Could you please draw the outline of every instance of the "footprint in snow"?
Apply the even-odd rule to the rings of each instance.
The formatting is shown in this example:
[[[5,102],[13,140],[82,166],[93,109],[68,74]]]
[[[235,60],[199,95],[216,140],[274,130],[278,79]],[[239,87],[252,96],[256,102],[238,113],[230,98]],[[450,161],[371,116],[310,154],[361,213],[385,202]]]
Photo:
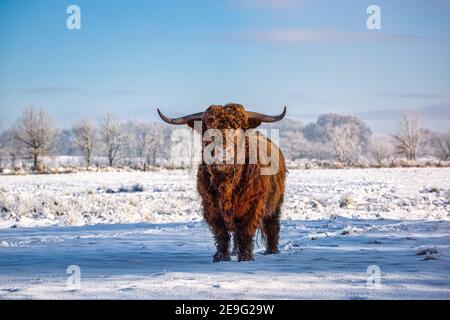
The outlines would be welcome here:
[[[422,260],[421,258],[422,261],[433,260],[437,260],[439,255],[439,249],[438,251],[437,247],[431,246],[422,246],[417,249],[416,255],[425,256]]]
[[[5,289],[0,290],[6,292],[11,293],[17,292],[21,289],[16,288],[9,288]]]
[[[127,287],[119,289],[121,291],[126,291],[124,292],[129,291],[133,291],[137,289],[137,287],[135,286],[131,286],[133,287]]]
[[[439,253],[437,248],[433,246],[422,246],[418,248],[417,251],[416,255],[422,255],[433,254],[437,254]]]

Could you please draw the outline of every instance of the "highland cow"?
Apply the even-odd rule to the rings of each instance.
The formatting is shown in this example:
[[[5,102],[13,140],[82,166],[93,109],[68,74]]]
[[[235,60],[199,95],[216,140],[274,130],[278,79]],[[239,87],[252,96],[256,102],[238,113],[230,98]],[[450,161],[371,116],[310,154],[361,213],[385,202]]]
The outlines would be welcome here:
[[[254,235],[259,228],[265,240],[267,254],[274,254],[278,253],[281,207],[284,195],[286,170],[283,154],[273,142],[262,134],[250,129],[254,129],[264,122],[274,122],[282,120],[286,113],[286,108],[279,116],[269,116],[258,113],[246,111],[242,105],[236,104],[228,104],[224,106],[218,105],[210,106],[206,111],[174,119],[166,117],[157,109],[160,116],[166,123],[178,125],[186,124],[192,128],[200,128],[202,134],[211,129],[217,129],[224,133],[232,129],[254,132],[254,135],[245,135],[244,140],[245,158],[243,163],[233,162],[221,162],[212,164],[206,163],[203,159],[198,168],[197,177],[197,188],[202,200],[203,215],[211,230],[214,235],[217,251],[214,256],[214,262],[230,260],[230,243],[232,234],[234,246],[233,252],[237,254],[239,262],[253,260]],[[255,162],[251,161],[250,146],[252,142],[250,137],[256,137],[258,147],[266,144],[266,155],[259,153]],[[271,174],[263,174],[262,170],[273,157],[277,162],[277,170]],[[237,136],[233,136],[233,151],[236,155],[238,145]],[[201,127],[195,126],[195,122],[201,122]],[[203,141],[203,150],[207,144]]]

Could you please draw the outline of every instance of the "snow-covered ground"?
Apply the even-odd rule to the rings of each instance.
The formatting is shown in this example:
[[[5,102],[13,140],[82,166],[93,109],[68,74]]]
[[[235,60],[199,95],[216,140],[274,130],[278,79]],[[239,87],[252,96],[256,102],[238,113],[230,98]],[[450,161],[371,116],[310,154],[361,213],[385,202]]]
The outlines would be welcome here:
[[[137,223],[141,222],[156,223],[188,222],[201,221],[200,204],[195,185],[195,176],[187,171],[177,170],[162,170],[155,172],[142,172],[90,173],[51,175],[0,176],[0,227],[16,226],[21,227],[52,226],[78,226],[105,223]],[[283,219],[288,220],[328,219],[332,215],[358,219],[378,219],[378,218],[415,220],[419,219],[450,220],[450,168],[398,169],[292,170],[288,173]]]
[[[288,176],[281,234],[280,255],[263,256],[263,246],[257,247],[256,261],[241,263],[235,261],[212,264],[213,241],[206,225],[201,222],[199,199],[195,191],[195,177],[184,171],[93,173],[68,175],[18,176],[0,176],[0,298],[8,299],[25,298],[151,298],[187,299],[204,298],[279,298],[360,299],[383,298],[433,298],[450,299],[450,169],[438,168],[406,169],[291,170]],[[76,282],[78,266],[81,270],[80,285]],[[67,268],[72,265],[77,267],[68,268],[76,274],[66,274]]]

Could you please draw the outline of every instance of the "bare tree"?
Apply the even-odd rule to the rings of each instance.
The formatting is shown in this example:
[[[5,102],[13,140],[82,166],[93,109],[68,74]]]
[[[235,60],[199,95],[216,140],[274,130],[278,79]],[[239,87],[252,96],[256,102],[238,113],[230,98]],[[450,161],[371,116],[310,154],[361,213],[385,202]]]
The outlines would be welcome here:
[[[108,112],[101,121],[99,126],[100,132],[100,137],[102,144],[104,153],[108,160],[109,166],[114,166],[117,161],[121,156],[121,153],[127,141],[127,135],[124,129],[124,125],[113,115]]]
[[[171,150],[170,146],[173,129],[166,125],[155,123],[155,129],[158,133],[157,135],[157,139],[153,147],[150,152],[151,164],[156,165],[157,157],[161,160],[168,160],[170,157]]]
[[[280,138],[280,145],[282,145],[285,157],[288,159],[293,160],[302,158],[304,154],[307,149],[307,142],[303,135],[301,131],[293,131],[288,133],[287,134],[282,141]]]
[[[72,129],[74,135],[75,141],[81,152],[83,156],[85,162],[86,168],[90,167],[92,161],[92,157],[94,149],[96,137],[96,131],[95,124],[91,120],[85,119],[77,123]]]
[[[8,139],[4,137],[6,137],[6,130],[1,132],[0,133],[0,170],[3,168],[8,161],[8,153],[6,145]]]
[[[354,159],[358,157],[360,152],[359,147],[359,140],[358,135],[354,127],[351,124],[347,123],[335,128],[334,128],[331,134],[331,143],[334,153],[336,160],[340,162],[347,163]]]
[[[139,159],[140,163],[145,168],[150,165],[154,165],[156,161],[156,156],[163,132],[161,125],[155,124],[145,123],[140,121],[136,121],[131,123],[131,147],[134,155]]]
[[[22,114],[18,120],[15,129],[15,137],[25,148],[26,152],[32,157],[35,170],[40,170],[39,163],[40,157],[49,152],[55,139],[56,131],[53,125],[53,120],[46,110],[42,108],[27,107],[22,112]]]
[[[404,156],[408,160],[416,160],[421,139],[421,129],[418,115],[416,112],[408,111],[403,113],[402,113],[398,128],[397,133],[393,135],[395,143],[395,147],[397,154]]]
[[[433,140],[433,144],[435,152],[434,152],[437,157],[441,160],[446,161],[450,160],[450,132],[446,132],[448,133],[436,134]]]
[[[23,156],[23,148],[20,144],[16,137],[14,128],[4,130],[4,131],[0,133],[0,160],[1,166],[5,166],[8,164],[14,167],[19,159]]]
[[[372,138],[371,145],[371,152],[372,156],[374,159],[379,165],[383,165],[385,162],[389,160],[392,155],[393,151],[393,148],[391,144],[386,137],[377,136]]]

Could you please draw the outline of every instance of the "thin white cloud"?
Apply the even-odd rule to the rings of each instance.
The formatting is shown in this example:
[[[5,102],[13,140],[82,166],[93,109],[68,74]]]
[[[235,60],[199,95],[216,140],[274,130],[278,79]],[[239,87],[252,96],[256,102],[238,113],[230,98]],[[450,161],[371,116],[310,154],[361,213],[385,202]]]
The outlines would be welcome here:
[[[234,0],[234,2],[242,6],[242,5],[250,7],[254,7],[274,9],[283,9],[290,8],[301,5],[306,1],[304,0]]]
[[[450,102],[445,102],[443,103],[423,106],[421,107],[411,108],[419,113],[423,117],[427,119],[438,119],[443,120],[450,119]],[[377,120],[381,120],[398,117],[401,113],[409,109],[403,108],[393,108],[389,109],[375,110],[368,111],[354,112],[355,115],[367,119]]]
[[[32,94],[80,94],[85,93],[85,91],[78,88],[65,87],[51,86],[47,86],[45,87],[41,87],[31,88],[24,90],[25,93]]]
[[[444,98],[448,98],[448,95],[432,93],[411,92],[401,93],[403,92],[374,92],[374,95],[385,97],[394,98],[404,98],[423,99]]]
[[[234,35],[237,39],[267,43],[297,44],[306,43],[331,43],[352,42],[375,41],[400,41],[423,40],[430,40],[430,38],[420,36],[410,35],[390,34],[379,32],[370,31],[364,32],[354,32],[340,31],[333,29],[309,29],[296,28],[292,29],[277,29],[266,31],[259,31],[255,32],[251,31],[247,32],[241,32]]]
[[[80,95],[84,94],[105,95],[127,95],[133,93],[131,90],[124,89],[102,90],[95,90],[95,91],[72,87],[47,86],[43,87],[29,88],[23,91],[24,93],[29,94],[42,94],[46,95],[63,94],[73,94]]]
[[[291,100],[292,101],[300,102],[304,103],[325,104],[329,103],[328,102],[327,100],[322,99],[305,94],[301,93],[271,93],[267,94],[268,99],[269,98],[275,98],[279,99],[281,98],[286,99],[286,98]]]

